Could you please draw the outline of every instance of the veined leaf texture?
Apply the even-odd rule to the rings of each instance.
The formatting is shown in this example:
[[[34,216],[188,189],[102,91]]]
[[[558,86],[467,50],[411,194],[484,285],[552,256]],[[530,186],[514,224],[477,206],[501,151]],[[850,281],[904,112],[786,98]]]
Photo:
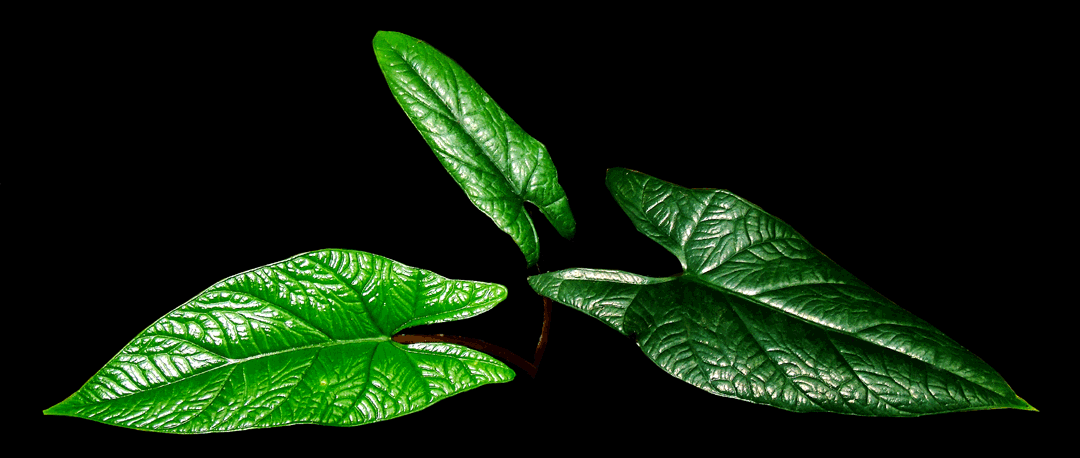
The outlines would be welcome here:
[[[524,207],[525,202],[534,203],[564,238],[574,237],[575,223],[564,190],[559,184],[557,172],[545,146],[522,130],[458,64],[425,42],[401,33],[384,31],[375,35],[373,42],[376,58],[393,95],[443,165],[477,208],[489,216],[499,228],[511,236],[524,255],[529,266],[535,265],[539,257],[539,241],[531,218]],[[507,58],[493,54],[492,59]]]
[[[314,434],[346,442],[377,436],[407,442],[417,438],[412,428],[453,415],[453,424],[481,425],[492,434],[513,437],[526,428],[549,431],[552,421],[566,440],[595,440],[599,432],[642,437],[715,437],[720,426],[754,449],[778,436],[761,437],[764,430],[816,438],[842,433],[851,447],[897,447],[928,434],[951,434],[959,422],[969,431],[956,440],[998,450],[997,437],[1037,437],[1053,417],[1046,360],[1061,358],[1044,343],[1055,327],[1069,323],[1051,315],[1068,302],[1045,276],[1056,267],[1039,259],[1063,256],[1051,212],[1038,211],[1048,194],[1025,183],[1047,164],[1024,159],[1038,137],[1021,124],[1032,112],[1000,104],[1027,94],[1028,86],[1014,86],[1009,73],[978,70],[979,48],[993,52],[986,64],[1012,66],[999,49],[963,40],[964,59],[952,54],[960,43],[936,39],[885,47],[874,37],[829,44],[802,29],[771,30],[775,39],[726,39],[739,34],[705,28],[664,32],[630,22],[583,27],[567,34],[510,25],[494,41],[484,28],[445,25],[441,30],[380,24],[364,33],[347,24],[336,30],[318,20],[283,28],[280,22],[234,21],[187,35],[190,22],[132,34],[146,37],[103,48],[97,59],[117,71],[85,79],[95,86],[73,89],[127,108],[112,116],[87,116],[65,137],[109,143],[125,155],[153,154],[135,164],[111,156],[81,156],[54,163],[32,197],[12,208],[13,247],[43,254],[21,260],[88,266],[58,278],[19,266],[8,285],[41,282],[42,302],[10,303],[50,319],[50,342],[61,350],[27,360],[49,379],[35,388],[37,427],[53,434],[55,446],[82,450],[89,441],[214,441],[222,446],[312,452]],[[544,245],[541,272],[589,266],[661,278],[682,271],[676,258],[635,230],[603,185],[606,168],[622,166],[688,187],[723,187],[781,217],[847,271],[986,360],[1018,393],[1045,414],[1006,410],[927,416],[911,421],[823,414],[803,415],[705,394],[658,369],[635,345],[590,316],[556,305],[552,341],[535,388],[526,380],[486,387],[443,402],[421,413],[357,428],[288,427],[194,438],[157,435],[38,413],[71,393],[140,330],[204,288],[233,274],[318,248],[343,247],[369,251],[452,278],[499,282],[510,289],[508,302],[481,316],[409,333],[444,332],[476,337],[523,352],[535,345],[537,312],[518,264],[522,256],[455,188],[427,150],[402,150],[400,139],[421,139],[393,104],[367,43],[381,27],[426,39],[463,65],[523,128],[550,147],[579,226],[574,242],[565,242],[548,224],[536,224]],[[90,293],[121,290],[143,297],[172,294],[159,305],[121,311],[127,300]],[[146,63],[185,71],[145,73]],[[551,441],[536,448],[558,448],[563,442]]]
[[[613,196],[638,230],[676,256],[684,270],[682,276],[653,278],[615,270],[571,269],[530,277],[530,283],[537,292],[591,315],[625,335],[633,336],[644,352],[665,371],[708,392],[799,412],[830,412],[877,416],[914,416],[937,413],[1000,408],[1032,410],[989,365],[932,326],[897,306],[827,258],[790,226],[756,206],[728,192],[714,189],[689,189],[631,170],[616,168],[608,171],[607,184]]]
[[[320,250],[229,277],[196,296],[143,331],[72,396],[47,410],[46,414],[76,416],[128,428],[175,433],[219,432],[307,423],[340,426],[351,426],[389,419],[421,410],[444,398],[485,384],[511,381],[515,373],[495,358],[470,349],[446,343],[397,344],[389,339],[399,331],[412,326],[464,319],[489,310],[506,297],[506,289],[500,285],[449,279],[372,254],[347,250]]]

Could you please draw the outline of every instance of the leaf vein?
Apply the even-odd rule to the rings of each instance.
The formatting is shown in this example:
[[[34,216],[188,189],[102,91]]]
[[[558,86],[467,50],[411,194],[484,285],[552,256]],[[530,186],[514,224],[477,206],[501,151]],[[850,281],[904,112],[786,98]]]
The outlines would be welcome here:
[[[171,429],[176,429],[185,424],[189,423],[202,414],[211,407],[212,404],[217,398],[223,390],[226,383],[228,383],[231,376],[236,368],[236,365],[230,368],[229,373],[224,376],[220,384],[216,390],[212,398],[205,405],[205,406],[194,415],[172,427]]]

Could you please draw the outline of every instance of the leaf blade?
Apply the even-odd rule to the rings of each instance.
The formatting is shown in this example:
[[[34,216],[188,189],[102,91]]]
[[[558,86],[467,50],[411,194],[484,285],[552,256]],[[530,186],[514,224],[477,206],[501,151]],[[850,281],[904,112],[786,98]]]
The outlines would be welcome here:
[[[607,179],[610,191],[638,229],[678,257],[686,270],[682,276],[663,279],[637,280],[632,300],[622,294],[620,333],[635,336],[644,352],[665,371],[706,391],[797,411],[823,410],[864,415],[913,415],[988,408],[1029,408],[991,367],[939,331],[881,296],[816,250],[787,224],[726,191],[684,188],[627,169],[611,169]],[[563,271],[530,278],[530,284],[540,293],[588,313],[610,297],[596,293],[612,286],[582,286]],[[757,376],[754,380],[729,369],[738,366]],[[617,275],[595,281],[608,283],[619,282]],[[757,386],[755,380],[773,380],[770,386]],[[829,361],[827,371],[818,370],[821,361]]]
[[[376,57],[393,95],[437,157],[475,206],[491,218],[499,228],[511,236],[525,256],[529,266],[535,264],[539,255],[538,241],[532,220],[523,206],[524,202],[534,203],[563,237],[573,238],[575,224],[565,193],[558,182],[557,172],[544,145],[524,132],[461,67],[448,57],[424,42],[400,33],[379,31],[373,40]]]
[[[465,318],[486,311],[505,298],[507,290],[499,285],[448,279],[368,253],[343,250],[323,250],[304,254],[224,279],[156,322],[140,334],[70,398],[46,410],[46,414],[76,416],[130,428],[179,433],[215,432],[304,423],[350,426],[388,419],[420,410],[445,397],[486,384],[510,381],[514,371],[487,355],[450,344],[416,344],[405,346],[389,340],[392,333],[411,325]]]

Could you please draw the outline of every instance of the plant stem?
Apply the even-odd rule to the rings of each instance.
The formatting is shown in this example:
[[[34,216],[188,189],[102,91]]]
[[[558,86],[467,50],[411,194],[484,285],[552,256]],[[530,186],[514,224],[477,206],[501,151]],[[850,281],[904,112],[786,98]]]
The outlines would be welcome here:
[[[431,342],[442,342],[462,345],[501,358],[527,372],[531,378],[535,378],[537,371],[548,341],[552,310],[552,302],[547,297],[543,297],[543,322],[541,335],[534,354],[534,362],[531,363],[511,351],[499,346],[477,339],[459,336],[451,336],[443,334],[425,335],[416,335],[400,334],[392,337],[393,341],[404,344]]]
[[[543,321],[541,335],[534,354],[534,365],[538,368],[547,345],[550,328],[552,309],[552,302],[548,297],[543,297]]]

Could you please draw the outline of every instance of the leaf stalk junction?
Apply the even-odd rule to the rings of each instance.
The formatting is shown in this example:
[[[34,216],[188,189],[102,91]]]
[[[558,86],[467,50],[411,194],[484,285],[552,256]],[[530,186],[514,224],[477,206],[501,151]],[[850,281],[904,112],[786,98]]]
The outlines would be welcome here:
[[[543,297],[543,323],[540,337],[535,350],[532,362],[505,348],[482,340],[468,337],[440,334],[421,335],[399,334],[392,337],[393,341],[404,344],[435,342],[451,343],[468,347],[497,357],[525,371],[531,378],[535,378],[543,355],[548,342],[553,304],[550,298]]]

